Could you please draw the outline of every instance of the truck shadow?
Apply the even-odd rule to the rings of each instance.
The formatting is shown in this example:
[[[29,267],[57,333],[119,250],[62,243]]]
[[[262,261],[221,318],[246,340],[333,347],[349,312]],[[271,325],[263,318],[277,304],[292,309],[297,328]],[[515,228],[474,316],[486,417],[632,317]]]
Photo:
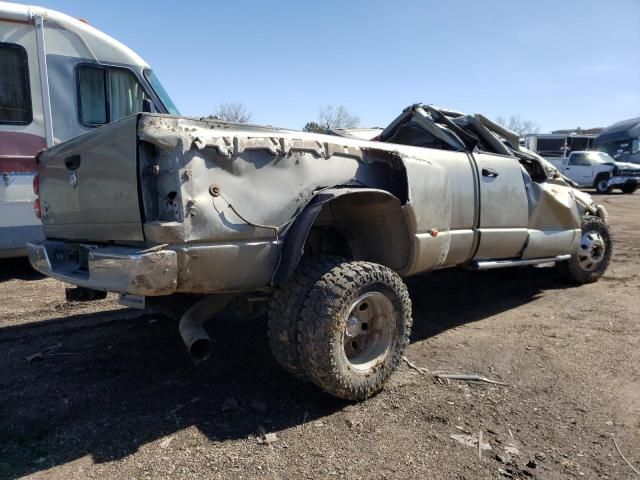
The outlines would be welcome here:
[[[42,279],[44,276],[32,268],[27,258],[25,257],[19,257],[21,258],[0,259],[0,283],[7,281],[16,279],[29,281]]]
[[[435,273],[427,278],[419,276],[407,279],[407,283],[411,293],[414,321],[411,338],[412,342],[423,340],[460,325],[481,320],[536,300],[546,290],[571,288],[571,284],[559,275],[553,267],[525,267],[514,269],[500,269],[477,272],[466,272],[451,270]]]
[[[215,342],[213,357],[205,364],[194,366],[187,356],[177,334],[175,322],[162,315],[121,311],[79,315],[0,329],[0,349],[3,367],[0,373],[0,477],[19,477],[60,465],[90,454],[96,464],[128,456],[147,444],[194,425],[211,440],[245,439],[261,426],[267,431],[275,432],[329,415],[344,408],[348,403],[328,396],[309,384],[294,380],[278,367],[269,352],[264,319],[252,320],[221,318],[208,325]],[[476,273],[455,271],[409,280],[414,304],[414,341],[423,340],[460,324],[479,321],[497,313],[531,302],[545,290],[566,287],[552,269],[530,269]],[[42,358],[28,362],[24,357],[42,352]]]

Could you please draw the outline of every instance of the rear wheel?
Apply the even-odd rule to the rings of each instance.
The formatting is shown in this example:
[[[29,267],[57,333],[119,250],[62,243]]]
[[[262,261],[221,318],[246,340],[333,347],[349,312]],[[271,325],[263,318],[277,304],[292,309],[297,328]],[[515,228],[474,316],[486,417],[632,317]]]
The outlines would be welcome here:
[[[330,256],[316,256],[307,259],[303,259],[290,279],[275,293],[270,305],[268,316],[268,337],[272,353],[277,362],[288,372],[300,379],[306,379],[299,357],[297,344],[298,338],[298,327],[301,313],[306,297],[316,281],[326,272],[345,261],[343,258]]]
[[[408,342],[412,323],[411,303],[406,287],[398,275],[386,267],[372,263],[356,261],[345,261],[324,274],[316,281],[307,298],[300,319],[298,348],[308,378],[320,387],[335,396],[350,400],[363,400],[380,391],[387,380],[397,368]]]
[[[638,185],[636,184],[626,184],[620,188],[624,194],[631,194],[635,192],[638,188]]]
[[[609,264],[612,255],[613,243],[608,226],[600,217],[590,216],[584,219],[582,225],[582,235],[577,252],[569,260],[558,265],[562,272],[572,281],[579,284],[590,283],[597,281],[605,272]]]

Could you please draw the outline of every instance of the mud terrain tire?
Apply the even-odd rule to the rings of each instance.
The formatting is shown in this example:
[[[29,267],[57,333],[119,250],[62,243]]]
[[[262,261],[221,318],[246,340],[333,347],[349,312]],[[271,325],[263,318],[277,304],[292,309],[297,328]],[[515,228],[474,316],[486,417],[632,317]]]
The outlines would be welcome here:
[[[559,263],[558,267],[565,277],[574,283],[581,284],[596,282],[605,272],[610,262],[613,248],[613,241],[607,224],[601,218],[593,216],[587,216],[582,223],[582,236],[578,250],[568,261]]]
[[[315,282],[305,302],[298,329],[299,339],[299,355],[309,379],[318,386],[333,395],[348,400],[363,400],[379,392],[387,380],[397,368],[408,343],[412,324],[412,306],[406,286],[398,275],[388,268],[377,264],[359,261],[344,261],[325,273]]]
[[[270,304],[268,315],[268,337],[271,350],[274,357],[280,366],[299,379],[307,379],[300,363],[297,343],[298,339],[298,334],[297,330],[304,301],[314,284],[323,274],[345,261],[343,258],[331,256],[315,256],[301,261],[291,278],[280,288],[276,291]]]

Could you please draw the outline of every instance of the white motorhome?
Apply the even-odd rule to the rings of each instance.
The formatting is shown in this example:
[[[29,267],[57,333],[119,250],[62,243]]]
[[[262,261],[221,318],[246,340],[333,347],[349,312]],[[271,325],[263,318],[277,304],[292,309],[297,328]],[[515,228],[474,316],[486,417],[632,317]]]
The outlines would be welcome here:
[[[524,140],[524,146],[528,149],[536,153],[552,163],[556,166],[560,166],[569,156],[572,151],[587,151],[593,149],[594,141],[596,135],[590,134],[569,133],[571,134],[561,133],[563,134],[526,134]]]
[[[25,255],[25,243],[42,237],[42,229],[34,190],[38,188],[35,178],[36,154],[41,150],[133,113],[143,111],[152,111],[178,114],[177,110],[147,63],[126,46],[82,21],[49,9],[4,2],[0,2],[0,176],[0,258]]]

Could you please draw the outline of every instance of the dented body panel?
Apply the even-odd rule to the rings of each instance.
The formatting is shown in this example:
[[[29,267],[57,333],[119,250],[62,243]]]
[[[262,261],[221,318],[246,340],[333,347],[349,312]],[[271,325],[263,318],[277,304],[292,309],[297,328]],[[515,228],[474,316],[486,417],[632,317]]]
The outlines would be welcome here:
[[[32,244],[28,251],[30,261],[36,269],[62,281],[83,287],[108,291],[126,292],[138,295],[168,295],[176,292],[177,280],[177,256],[175,251],[168,250],[156,251],[143,251],[129,247],[90,246],[83,250],[87,257],[77,259],[77,263],[85,268],[77,268],[76,263],[69,261],[71,256],[75,256],[78,250],[72,245],[50,240],[37,245]]]
[[[28,247],[33,267],[60,280],[96,289],[146,295],[165,295],[172,292],[205,293],[257,291],[285,282],[303,254],[348,252],[351,257],[381,263],[405,275],[453,266],[467,266],[479,260],[519,260],[555,257],[574,253],[580,237],[580,221],[590,200],[577,202],[572,187],[559,177],[534,180],[516,157],[468,148],[469,138],[459,144],[436,131],[437,142],[451,141],[451,147],[435,148],[401,143],[403,125],[430,121],[419,108],[414,117],[393,123],[386,142],[153,114],[134,115],[45,151],[39,158],[45,235],[50,239]],[[123,255],[111,270],[93,265],[105,247],[110,256],[121,247]],[[119,271],[149,266],[147,274],[139,272],[136,281]],[[161,272],[146,259],[161,253],[166,254],[159,263]],[[68,164],[79,157],[79,165],[71,170]],[[173,276],[174,283],[166,283],[164,275]]]
[[[57,161],[46,161],[46,171],[39,177],[42,188],[41,201],[41,219],[43,223],[45,236],[51,238],[80,239],[84,241],[103,241],[108,237],[111,241],[144,244],[144,239],[137,190],[137,172],[134,164],[137,153],[136,119],[134,115],[105,128],[99,128],[89,134],[61,144],[55,147]],[[38,160],[41,166],[47,157],[45,152]],[[78,142],[83,146],[78,148]]]

